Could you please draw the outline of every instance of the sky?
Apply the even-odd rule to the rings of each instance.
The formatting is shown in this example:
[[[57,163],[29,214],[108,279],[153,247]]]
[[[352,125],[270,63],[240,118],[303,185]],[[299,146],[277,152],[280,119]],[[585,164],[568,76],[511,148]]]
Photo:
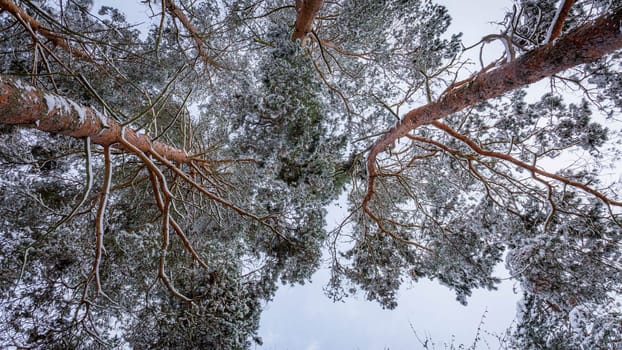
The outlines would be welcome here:
[[[328,282],[328,271],[324,269],[315,274],[310,284],[295,287],[283,286],[278,290],[273,301],[267,304],[263,313],[259,333],[265,344],[254,348],[258,350],[295,350],[338,349],[349,350],[418,349],[423,348],[416,336],[423,340],[429,336],[438,349],[444,349],[446,344],[472,346],[483,316],[482,341],[476,344],[475,349],[498,349],[498,342],[493,334],[502,336],[506,329],[511,326],[516,314],[516,304],[520,297],[515,291],[519,288],[509,279],[502,265],[497,268],[496,276],[506,278],[497,291],[475,290],[466,307],[458,303],[453,292],[434,281],[424,280],[401,287],[399,294],[398,307],[394,310],[384,310],[375,302],[366,301],[363,295],[348,298],[344,303],[334,303],[324,295],[322,288]],[[463,43],[468,46],[477,42],[485,35],[499,32],[499,28],[491,22],[503,21],[505,11],[511,7],[511,1],[487,0],[468,1],[446,0],[437,2],[446,6],[453,19],[448,33],[463,32]],[[340,222],[345,213],[337,204],[329,207],[328,229]],[[484,58],[499,58],[500,47],[493,44],[485,47]]]
[[[467,348],[473,344],[480,322],[484,316],[481,336],[489,343],[481,342],[474,349],[496,349],[498,344],[495,335],[503,336],[505,330],[512,325],[516,312],[516,303],[520,296],[513,291],[519,287],[507,278],[507,273],[501,264],[494,275],[505,279],[496,291],[475,290],[466,307],[456,302],[454,292],[434,281],[424,280],[404,286],[399,291],[398,307],[394,310],[384,310],[376,303],[365,300],[363,295],[348,298],[345,302],[334,303],[324,295],[322,288],[328,281],[328,270],[321,270],[313,276],[312,283],[295,287],[282,286],[277,292],[273,301],[267,304],[263,313],[259,333],[265,344],[254,348],[257,350],[316,350],[323,349],[382,350],[421,349],[417,336],[423,341],[427,334],[437,345],[436,349],[442,349],[453,341],[454,345],[464,344]],[[330,206],[327,221],[329,228],[340,222],[345,212],[335,204]]]

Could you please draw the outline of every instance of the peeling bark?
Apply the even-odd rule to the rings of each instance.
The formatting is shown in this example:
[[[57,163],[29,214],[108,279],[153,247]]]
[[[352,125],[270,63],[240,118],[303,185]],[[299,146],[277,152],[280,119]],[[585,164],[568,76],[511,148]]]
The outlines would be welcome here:
[[[417,127],[445,117],[465,108],[502,95],[517,88],[533,83],[578,65],[592,62],[610,53],[622,48],[622,8],[617,8],[610,13],[577,28],[555,41],[533,50],[510,62],[475,76],[472,80],[449,91],[437,101],[412,110],[405,114],[399,123],[375,142],[368,155],[367,168],[369,177],[367,194],[364,200],[363,207],[369,212],[367,205],[374,193],[374,179],[378,174],[376,167],[376,156],[384,151],[398,139],[405,136]]]
[[[185,151],[161,142],[153,141],[145,134],[138,134],[134,131],[122,125],[93,108],[84,106],[62,96],[44,92],[19,80],[0,75],[0,123],[8,125],[20,125],[38,129],[46,132],[57,133],[77,138],[83,138],[90,137],[91,142],[105,146],[113,145],[121,147],[122,132],[125,128],[124,136],[125,140],[147,154],[153,150],[172,162],[183,163],[189,163],[193,160]]]

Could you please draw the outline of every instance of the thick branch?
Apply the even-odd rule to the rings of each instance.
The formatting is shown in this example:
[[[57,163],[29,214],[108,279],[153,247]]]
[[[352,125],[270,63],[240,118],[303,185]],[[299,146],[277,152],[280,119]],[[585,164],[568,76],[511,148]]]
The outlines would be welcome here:
[[[594,61],[622,47],[622,8],[617,8],[612,12],[577,28],[555,41],[531,51],[518,58],[495,69],[478,75],[468,83],[451,90],[437,101],[409,111],[398,124],[374,143],[368,156],[367,167],[369,177],[368,184],[368,191],[363,203],[365,209],[374,192],[374,179],[377,175],[376,163],[377,155],[385,150],[398,139],[405,136],[411,131],[420,126],[442,118],[488,99],[498,97],[510,91],[553,75],[572,67]]]
[[[80,105],[69,99],[53,94],[44,92],[21,81],[0,75],[0,124],[29,126],[47,132],[58,133],[77,138],[90,137],[92,142],[103,146],[121,143],[121,134],[124,127],[93,108]],[[153,141],[145,134],[139,134],[125,127],[125,139],[137,148],[147,153],[153,150],[170,161],[180,163],[189,163],[193,160],[185,151],[161,142]]]
[[[295,23],[295,29],[291,39],[294,41],[300,39],[303,43],[309,33],[311,33],[313,27],[313,23],[324,2],[323,0],[296,0],[296,5],[297,15]]]

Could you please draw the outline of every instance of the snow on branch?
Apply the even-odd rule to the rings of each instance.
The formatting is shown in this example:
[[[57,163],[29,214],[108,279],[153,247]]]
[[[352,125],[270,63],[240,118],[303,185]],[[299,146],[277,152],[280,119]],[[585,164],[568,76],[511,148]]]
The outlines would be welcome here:
[[[575,2],[575,0],[564,0],[560,5],[556,13],[552,23],[548,30],[546,38],[544,43],[548,43],[556,39],[560,35],[566,18],[572,6]]]
[[[147,134],[139,134],[123,126],[91,107],[83,106],[67,98],[42,91],[19,80],[0,75],[0,124],[27,126],[48,132],[61,134],[77,138],[83,138],[90,137],[93,143],[103,145],[121,144],[121,133],[124,128],[126,140],[143,152],[148,152],[153,149],[159,154],[172,162],[181,163],[190,163],[193,159],[183,150],[161,142],[153,141]]]

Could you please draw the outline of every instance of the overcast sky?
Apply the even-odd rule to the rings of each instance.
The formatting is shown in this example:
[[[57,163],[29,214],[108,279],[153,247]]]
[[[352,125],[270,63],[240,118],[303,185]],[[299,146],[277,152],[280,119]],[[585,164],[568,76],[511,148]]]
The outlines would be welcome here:
[[[443,343],[450,343],[453,337],[455,345],[463,344],[468,347],[472,345],[481,319],[485,313],[483,328],[488,332],[501,334],[512,324],[516,311],[516,303],[520,296],[513,292],[513,281],[502,282],[498,291],[475,290],[466,307],[455,301],[455,294],[445,287],[427,280],[400,289],[399,305],[396,310],[384,310],[376,303],[366,301],[363,296],[348,299],[345,303],[332,303],[323,293],[322,288],[329,278],[325,269],[314,276],[313,283],[302,286],[288,287],[283,286],[278,290],[273,302],[268,304],[262,316],[260,332],[265,345],[256,347],[257,350],[288,350],[342,349],[378,350],[387,349],[396,350],[421,348],[414,331],[423,339],[428,334],[437,345],[436,349],[445,349]],[[499,33],[499,28],[491,23],[501,21],[507,9],[511,8],[511,1],[486,0],[472,1],[446,0],[438,2],[447,7],[453,19],[450,33],[462,32],[465,45],[473,44],[486,34]],[[339,207],[331,207],[327,221],[330,227],[339,222],[344,213]],[[493,336],[482,334],[489,343],[481,342],[476,349],[495,349],[498,343]],[[490,56],[498,57],[498,47],[492,46],[486,49]],[[497,276],[508,277],[501,265],[497,270]]]
[[[501,335],[513,322],[519,296],[513,292],[514,285],[512,281],[505,280],[496,291],[475,290],[466,307],[456,302],[454,292],[434,281],[425,280],[402,287],[399,294],[398,307],[394,310],[383,310],[377,303],[366,301],[363,295],[348,299],[343,303],[332,303],[323,293],[322,287],[329,281],[326,269],[315,274],[311,284],[293,287],[282,286],[277,292],[273,302],[267,305],[262,316],[260,335],[264,341],[264,346],[257,346],[256,350],[303,350],[336,349],[350,350],[417,349],[421,348],[414,330],[422,340],[427,334],[437,345],[436,349],[444,349],[443,343],[449,344],[453,337],[455,345],[463,344],[468,347],[472,345],[481,319],[485,316],[482,336],[488,341],[490,348],[495,349],[498,343],[490,333]],[[339,223],[344,211],[332,205],[328,219],[329,224]],[[496,272],[497,277],[508,278],[505,271],[501,265]],[[489,349],[483,341],[476,349]]]

